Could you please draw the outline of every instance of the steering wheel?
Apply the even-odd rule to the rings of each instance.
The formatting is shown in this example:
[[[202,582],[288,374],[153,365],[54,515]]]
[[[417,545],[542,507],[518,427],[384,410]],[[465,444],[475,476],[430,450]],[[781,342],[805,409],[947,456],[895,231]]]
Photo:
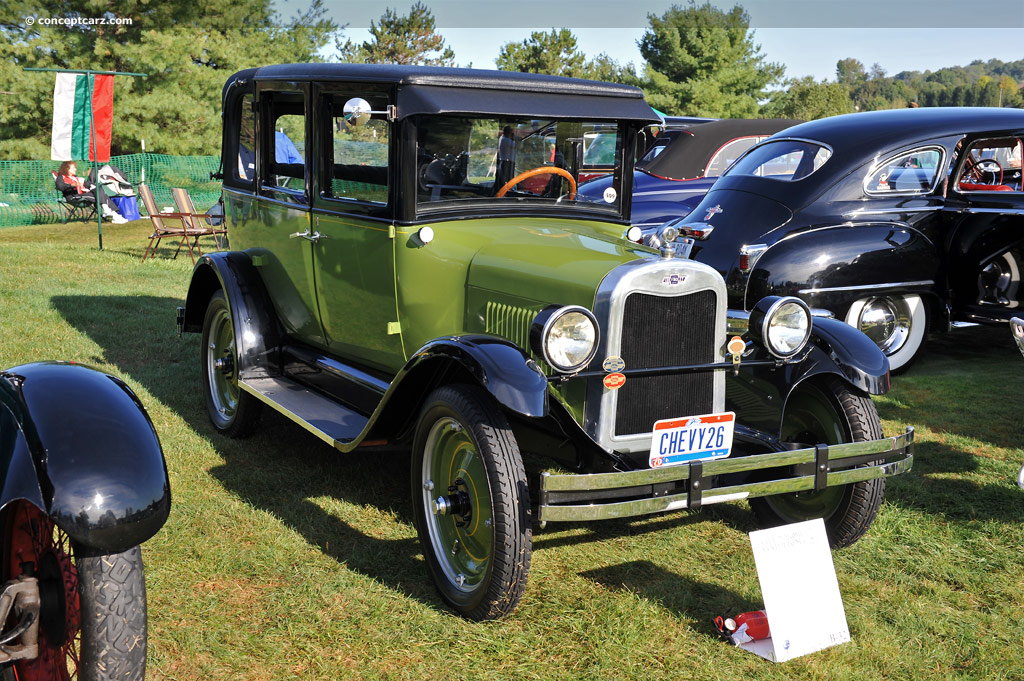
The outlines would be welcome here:
[[[576,195],[577,187],[576,181],[569,172],[561,168],[554,166],[543,166],[522,172],[516,175],[499,189],[495,196],[499,198],[503,197],[510,189],[520,182],[531,177],[542,174],[555,174],[560,175],[569,180],[570,184],[570,190],[568,194],[569,200],[574,200]]]
[[[991,184],[1000,185],[1003,183],[1003,169],[999,163],[993,159],[982,159],[974,162],[967,172],[977,182],[983,184],[987,184],[984,180],[983,173],[991,173],[993,181]]]

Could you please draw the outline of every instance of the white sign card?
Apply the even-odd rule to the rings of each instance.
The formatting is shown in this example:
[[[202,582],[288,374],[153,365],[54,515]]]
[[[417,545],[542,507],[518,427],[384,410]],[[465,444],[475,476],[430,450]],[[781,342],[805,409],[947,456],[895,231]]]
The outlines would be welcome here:
[[[781,662],[849,641],[850,635],[823,520],[818,519],[749,533],[771,634],[771,638],[742,644],[743,648],[775,662]]]

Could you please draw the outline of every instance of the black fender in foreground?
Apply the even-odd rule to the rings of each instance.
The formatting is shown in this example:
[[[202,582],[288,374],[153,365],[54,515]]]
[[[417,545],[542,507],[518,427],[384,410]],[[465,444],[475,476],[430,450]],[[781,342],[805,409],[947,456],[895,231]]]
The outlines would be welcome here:
[[[230,251],[203,255],[195,266],[187,295],[182,331],[201,333],[209,299],[219,289],[223,290],[231,313],[235,337],[236,357],[239,378],[263,377],[280,373],[279,349],[284,336],[263,282],[249,256],[245,252]]]
[[[373,424],[368,437],[402,432],[417,416],[419,407],[434,388],[454,382],[474,382],[491,394],[505,410],[526,417],[539,418],[548,416],[547,378],[536,363],[514,343],[498,337],[479,334],[437,338],[430,341],[414,353],[395,377],[371,420]]]
[[[171,502],[169,482],[162,450],[151,420],[133,391],[122,380],[86,366],[57,362],[42,362],[13,367],[0,374],[0,462],[4,467],[0,508],[19,498],[39,506],[75,543],[117,553],[144,542],[158,531],[168,517]]]
[[[835,376],[871,395],[885,394],[890,389],[890,381],[888,360],[881,351],[867,336],[838,320],[816,317],[813,321],[811,336],[806,350],[799,361],[785,364],[780,367],[752,366],[742,368],[737,376],[728,376],[726,380],[727,409],[736,411],[738,419],[737,436],[742,431],[744,435],[772,449],[776,448],[787,403],[791,395],[806,381]]]

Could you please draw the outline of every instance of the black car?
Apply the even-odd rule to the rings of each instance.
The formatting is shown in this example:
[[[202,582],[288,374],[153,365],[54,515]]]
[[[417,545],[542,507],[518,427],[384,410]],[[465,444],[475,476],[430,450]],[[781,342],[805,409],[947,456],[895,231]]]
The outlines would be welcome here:
[[[892,370],[905,368],[918,353],[928,331],[943,331],[963,323],[1006,323],[1022,306],[1021,272],[1024,267],[1024,194],[1021,183],[1021,151],[1024,134],[1024,111],[992,108],[931,108],[869,112],[822,119],[790,128],[750,150],[721,177],[695,210],[679,223],[682,230],[693,238],[692,257],[717,269],[727,280],[730,304],[748,309],[765,295],[794,295],[864,331],[888,355]]]
[[[131,389],[117,378],[84,366],[60,362],[38,362],[0,371],[0,525],[3,539],[0,555],[0,679],[139,681],[145,677],[147,627],[145,585],[140,544],[153,536],[166,520],[171,505],[168,477],[159,440],[147,413]]]
[[[695,207],[721,174],[745,151],[776,133],[802,121],[786,119],[709,119],[667,118],[664,126],[637,165],[633,180],[631,222],[642,229],[655,228],[670,220],[685,216]],[[606,176],[583,183],[579,190],[580,195],[596,201],[603,200],[606,190],[612,186],[612,177]]]

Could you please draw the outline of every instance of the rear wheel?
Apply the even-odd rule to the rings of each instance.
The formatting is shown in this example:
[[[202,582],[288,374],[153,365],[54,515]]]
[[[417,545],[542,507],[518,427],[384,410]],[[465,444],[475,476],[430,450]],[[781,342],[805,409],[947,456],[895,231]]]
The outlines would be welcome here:
[[[6,671],[7,677],[25,681],[138,681],[145,677],[147,636],[145,583],[140,548],[136,547],[120,553],[94,554],[72,545],[68,536],[37,508],[25,502],[16,502],[5,514],[5,556],[3,567],[5,581],[25,575],[37,577],[40,595],[40,616],[37,658],[18,661]]]
[[[882,438],[882,431],[876,409],[868,396],[836,378],[819,384],[811,383],[801,384],[787,402],[782,431],[782,441],[810,444],[837,444]],[[765,527],[823,518],[831,547],[838,548],[853,544],[866,532],[877,514],[884,496],[885,478],[878,478],[847,485],[829,488],[818,492],[798,492],[751,499],[750,506]]]
[[[239,388],[237,373],[237,354],[232,318],[223,291],[218,290],[209,300],[204,321],[202,337],[202,370],[207,408],[210,418],[217,430],[230,437],[240,438],[251,434],[257,424],[261,405],[257,399]]]
[[[872,339],[889,359],[890,370],[896,373],[906,370],[918,355],[924,343],[928,325],[927,306],[919,295],[892,295],[867,298],[856,301],[850,308],[846,316],[846,322],[862,331]]]
[[[473,386],[459,385],[440,388],[432,393],[421,411],[415,435],[411,472],[416,526],[427,563],[442,598],[462,615],[475,620],[497,619],[513,611],[525,589],[532,551],[530,504],[524,466],[516,440],[505,418],[488,394]]]

